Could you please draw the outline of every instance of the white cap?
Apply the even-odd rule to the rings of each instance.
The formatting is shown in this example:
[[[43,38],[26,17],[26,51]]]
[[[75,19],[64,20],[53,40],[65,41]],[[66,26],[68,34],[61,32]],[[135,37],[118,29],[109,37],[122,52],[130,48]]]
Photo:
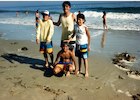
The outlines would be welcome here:
[[[49,11],[47,10],[46,9],[43,13],[42,11],[42,15],[46,14],[44,15],[49,15]]]

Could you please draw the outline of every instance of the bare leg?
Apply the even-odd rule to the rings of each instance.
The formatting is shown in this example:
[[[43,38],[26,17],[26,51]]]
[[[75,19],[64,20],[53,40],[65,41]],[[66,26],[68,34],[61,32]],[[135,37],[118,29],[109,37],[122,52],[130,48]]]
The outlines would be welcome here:
[[[48,54],[50,55],[51,60],[51,64],[53,64],[54,58],[54,57],[53,53]]]
[[[79,68],[79,72],[81,72],[81,68],[82,64],[81,60],[83,60],[79,57],[78,56],[78,60]]]
[[[66,73],[66,77],[69,77],[70,75],[70,71],[67,71]]]
[[[46,53],[44,53],[45,62],[45,66],[48,67],[48,57]]]
[[[88,71],[88,60],[87,59],[83,59],[85,68],[85,77],[88,77],[89,76]]]
[[[68,67],[67,71],[66,76],[70,76],[70,74],[74,69],[73,68],[73,64],[69,64],[67,67]]]
[[[72,65],[74,72],[76,69],[73,61],[72,63],[73,67]],[[72,52],[75,57],[75,52],[73,48]]]

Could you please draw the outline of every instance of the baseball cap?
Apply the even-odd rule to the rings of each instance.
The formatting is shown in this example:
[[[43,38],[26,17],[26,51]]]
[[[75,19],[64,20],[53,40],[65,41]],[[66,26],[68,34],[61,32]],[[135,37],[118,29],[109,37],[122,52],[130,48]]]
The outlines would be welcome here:
[[[49,15],[50,14],[48,10],[46,10],[40,14],[44,15]]]

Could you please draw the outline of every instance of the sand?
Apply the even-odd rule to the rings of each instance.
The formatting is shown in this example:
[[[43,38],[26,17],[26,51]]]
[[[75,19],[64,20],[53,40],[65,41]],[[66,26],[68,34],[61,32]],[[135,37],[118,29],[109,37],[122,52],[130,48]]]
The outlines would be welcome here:
[[[0,75],[0,100],[138,100],[140,99],[140,80],[138,80],[131,78],[127,76],[126,72],[119,69],[112,64],[111,59],[103,56],[99,54],[96,54],[90,55],[89,59],[89,77],[85,78],[83,74],[81,74],[78,76],[73,75],[72,73],[70,77],[65,77],[65,75],[59,77],[52,74],[52,70],[51,69],[47,69],[47,70],[43,68],[44,62],[43,56],[38,51],[39,47],[36,43],[28,41],[8,40],[6,40],[0,39]],[[60,48],[56,46],[54,46],[54,53],[55,57]],[[28,50],[22,50],[20,49],[24,47],[28,48],[26,49]],[[84,68],[82,65],[82,72],[84,72]]]

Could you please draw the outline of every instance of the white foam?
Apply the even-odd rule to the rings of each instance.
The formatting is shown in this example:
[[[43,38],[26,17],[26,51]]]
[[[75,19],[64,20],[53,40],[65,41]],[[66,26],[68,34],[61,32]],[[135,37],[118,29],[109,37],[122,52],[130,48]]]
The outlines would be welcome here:
[[[131,73],[132,72],[127,72],[128,76],[129,77],[135,79],[140,80],[140,75],[136,75]]]
[[[107,13],[107,16],[106,14],[108,28],[114,30],[131,30],[140,31],[140,14],[128,13],[121,13],[109,12],[111,13]],[[103,29],[102,22],[102,18],[103,14],[102,12],[90,11],[83,11],[85,12],[81,12],[85,15],[86,19],[86,24],[90,27],[88,28],[99,29]],[[78,12],[74,13],[77,14],[77,13]]]
[[[109,29],[116,30],[133,30],[140,31],[140,14],[128,13],[119,13],[111,12],[113,13],[109,12],[111,13],[107,13],[107,24]],[[89,28],[96,29],[103,29],[102,21],[102,17],[103,13],[102,12],[90,11],[83,11],[85,12],[81,12],[85,15],[86,19],[86,23],[85,23]],[[22,16],[16,17],[7,16],[6,18],[4,17],[0,19],[0,23],[7,24],[25,25],[34,25],[35,27],[35,20],[34,15],[30,15],[32,16],[24,17],[20,17]],[[58,15],[60,14],[52,14],[53,21],[57,21],[59,17]],[[75,12],[75,15],[77,15],[77,12]]]
[[[91,34],[91,38],[94,37],[99,36],[104,33],[103,32],[102,30],[95,32]]]
[[[119,19],[125,19],[130,20],[134,19],[132,20],[139,19],[140,19],[140,14],[128,13],[119,13],[109,12],[108,14],[107,12],[107,16],[106,14],[107,18],[112,19],[116,19],[114,20]],[[103,14],[102,12],[90,11],[84,11],[83,14],[87,17],[98,17],[102,18]],[[75,14],[77,14],[76,12]]]
[[[116,63],[115,66],[115,67],[119,68],[121,70],[126,71],[130,71],[130,69],[121,67],[122,66],[118,66]]]

